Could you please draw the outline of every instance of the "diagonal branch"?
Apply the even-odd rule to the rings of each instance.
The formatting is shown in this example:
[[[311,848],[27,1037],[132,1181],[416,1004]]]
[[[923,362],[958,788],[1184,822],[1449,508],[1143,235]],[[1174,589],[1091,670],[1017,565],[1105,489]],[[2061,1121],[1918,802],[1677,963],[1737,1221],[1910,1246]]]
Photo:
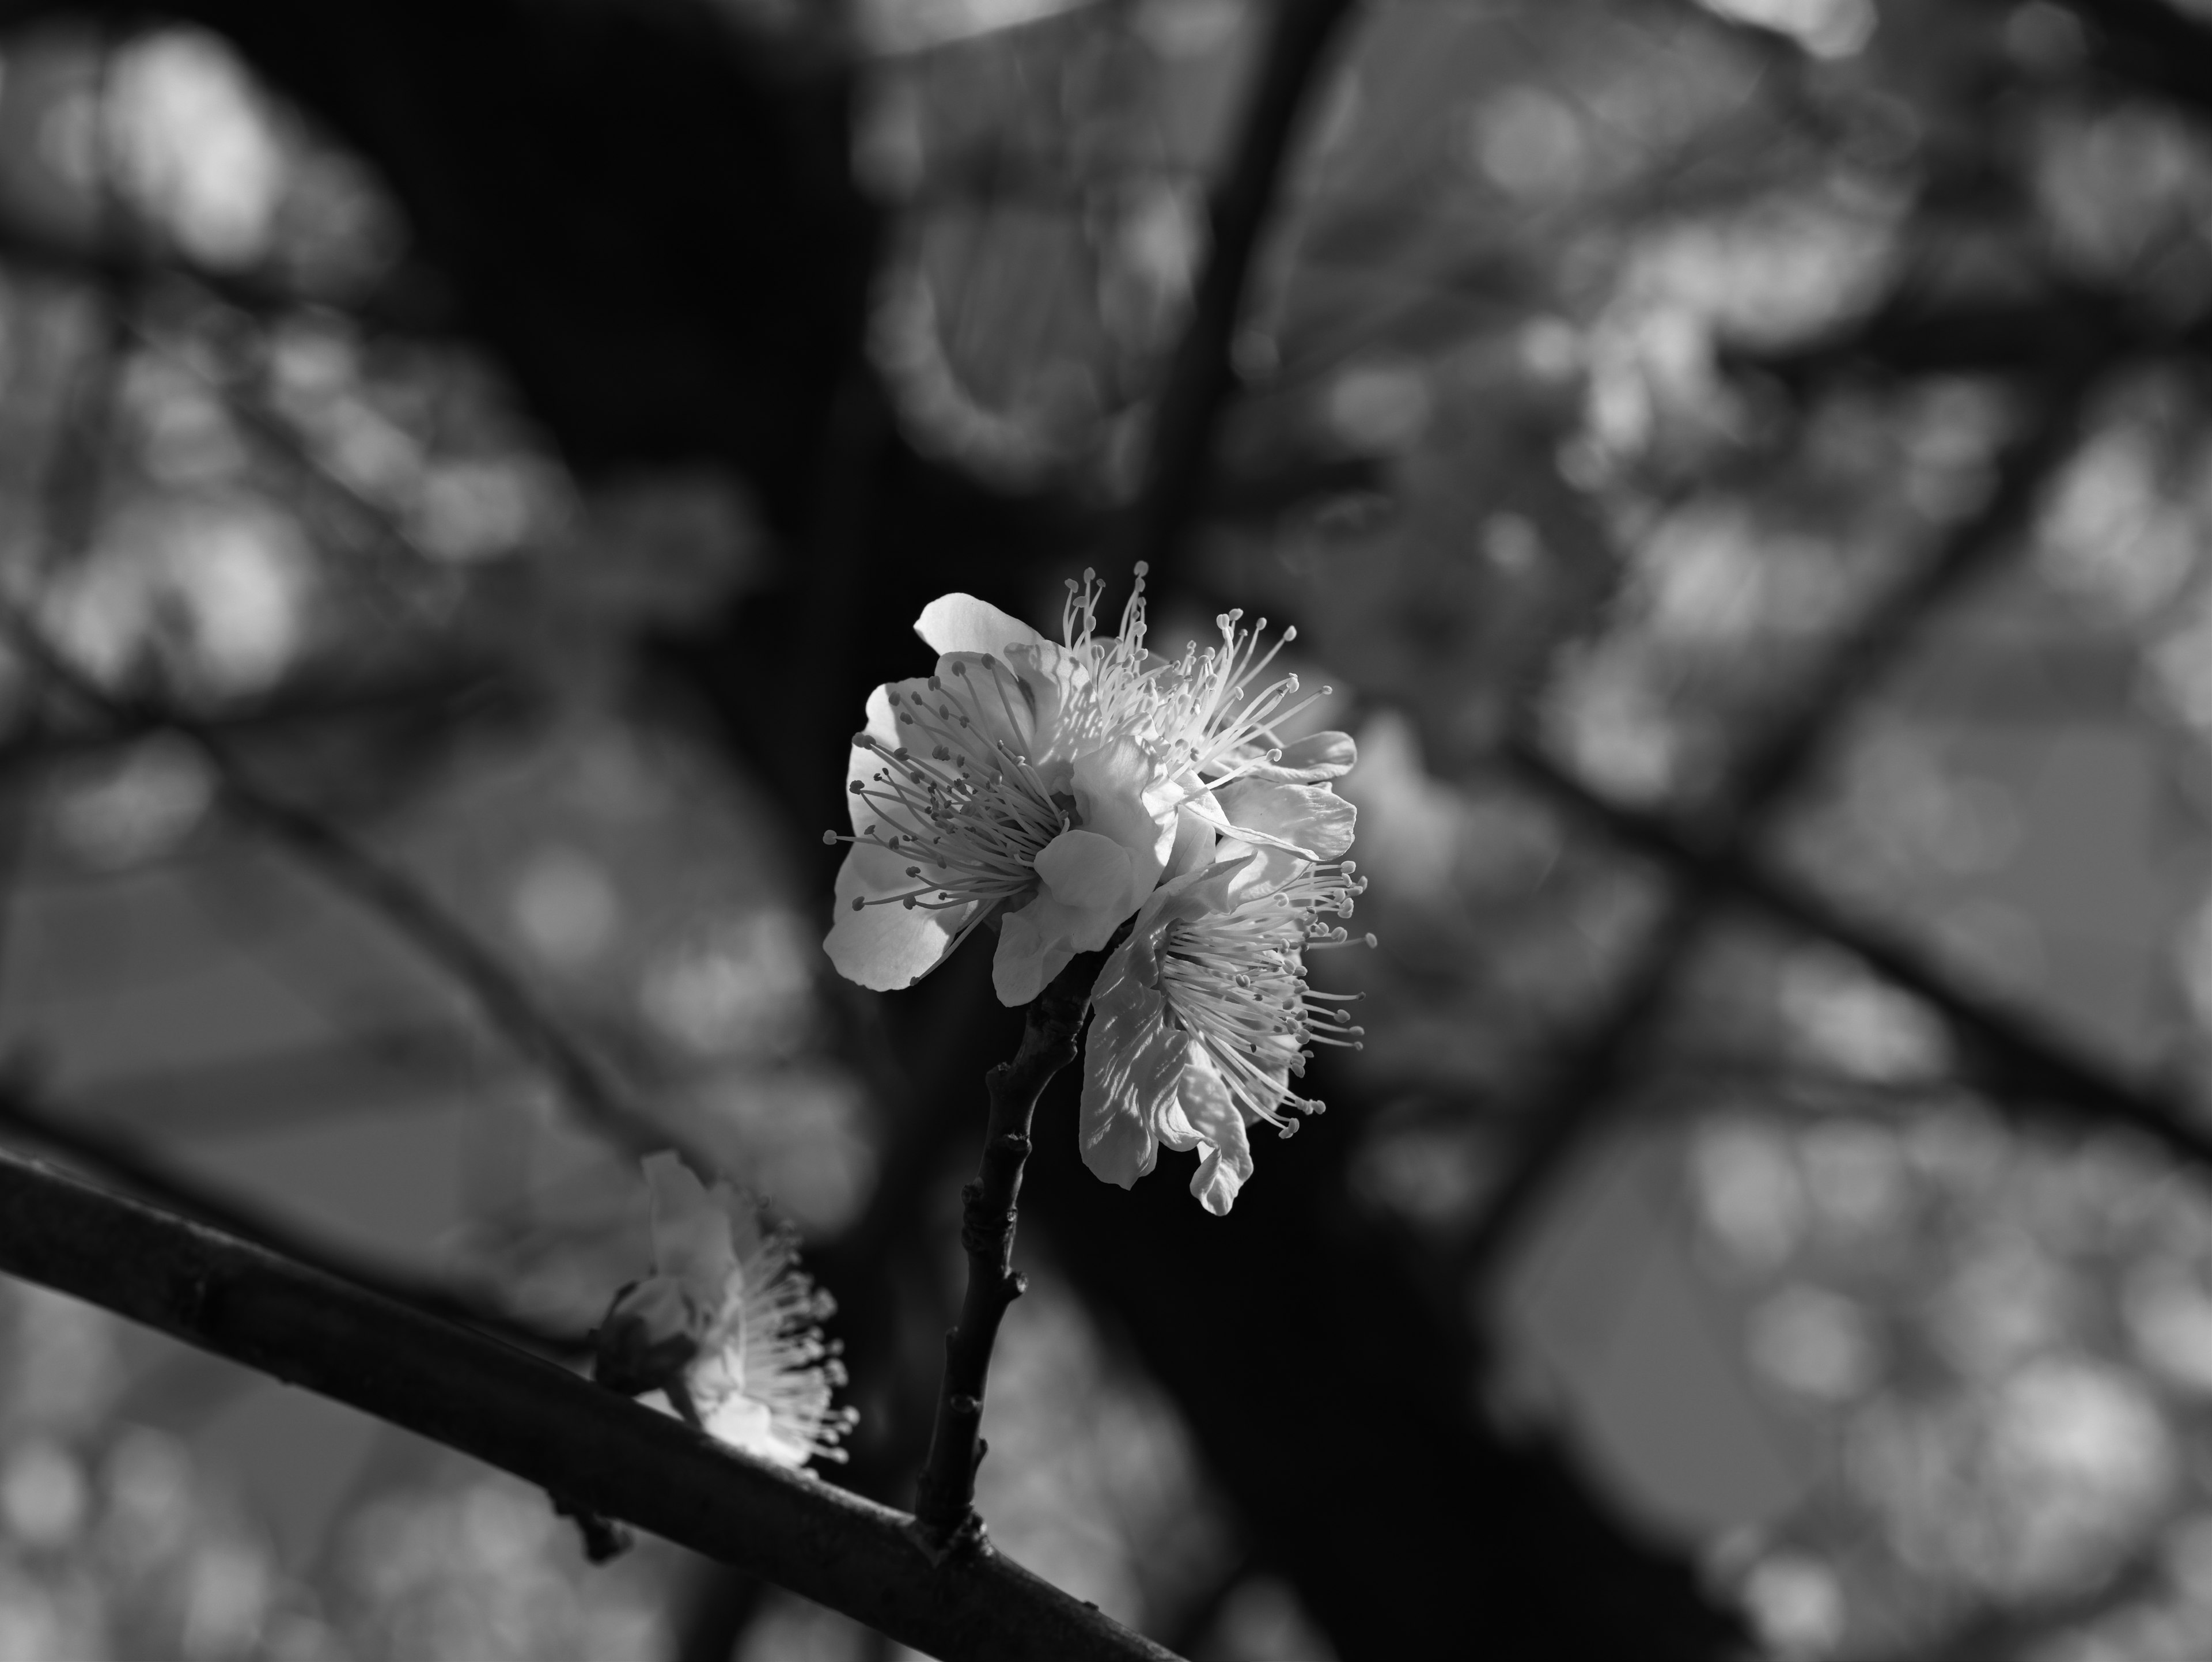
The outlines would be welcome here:
[[[1134,508],[1126,541],[1132,557],[1164,568],[1204,498],[1220,417],[1236,387],[1231,350],[1260,238],[1268,220],[1303,110],[1340,26],[1352,9],[1351,0],[1277,0],[1268,35],[1225,175],[1211,201],[1211,252],[1194,298],[1193,309],[1153,412],[1144,491]]]
[[[1926,1002],[1977,1055],[1978,1068],[1994,1093],[2014,1105],[2097,1118],[2147,1137],[2180,1159],[2212,1171],[2212,1129],[2181,1093],[2130,1081],[2124,1071],[2081,1050],[2051,1031],[2046,1021],[1964,987],[1922,947],[1905,937],[1853,918],[1815,888],[1758,860],[1712,849],[1661,816],[1609,799],[1531,747],[1520,746],[1508,755],[1516,773],[1639,854],[1653,857],[1788,926],[1845,949],[1893,985]]]
[[[611,1076],[546,1013],[514,973],[409,874],[373,855],[320,817],[263,788],[213,729],[178,712],[153,709],[106,690],[57,649],[15,606],[0,603],[0,631],[57,686],[120,729],[171,731],[191,741],[210,760],[231,809],[395,928],[470,995],[491,1026],[549,1075],[575,1112],[617,1146],[636,1154],[676,1145],[704,1172],[719,1170],[719,1164],[630,1105]]]
[[[12,1154],[0,1153],[0,1270],[86,1300],[191,1344],[363,1410],[544,1487],[569,1507],[630,1522],[727,1563],[738,1565],[949,1662],[1174,1662],[1167,1652],[994,1553],[933,1566],[909,1536],[905,1515],[717,1445],[676,1420],[627,1401],[556,1366],[222,1233],[111,1195]]]
[[[1987,571],[2011,547],[2031,519],[2045,479],[2072,450],[2100,367],[2100,356],[2076,344],[2062,360],[2046,367],[2031,420],[1998,459],[1994,485],[1978,509],[1956,526],[1929,561],[1854,624],[1758,740],[1740,769],[1711,843],[1714,861],[1682,869],[1683,880],[1602,1009],[1526,1115],[1531,1128],[1466,1245],[1463,1264],[1479,1282],[1495,1278],[1527,1221],[1615,1102],[1630,1069],[1663,1016],[1677,972],[1695,950],[1722,890],[1717,874],[1754,847],[1771,814],[1823,761],[1830,741],[1866,691],[1922,637],[1923,629],[1942,605]]]

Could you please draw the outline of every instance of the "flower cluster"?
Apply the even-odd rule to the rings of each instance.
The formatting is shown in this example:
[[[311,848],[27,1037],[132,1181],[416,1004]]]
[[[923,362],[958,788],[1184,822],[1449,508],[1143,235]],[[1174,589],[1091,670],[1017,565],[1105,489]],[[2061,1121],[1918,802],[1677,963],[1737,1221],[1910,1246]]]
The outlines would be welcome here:
[[[845,1383],[845,1371],[819,1324],[834,1312],[834,1301],[797,1268],[796,1244],[789,1231],[763,1229],[758,1206],[720,1182],[710,1190],[670,1152],[643,1161],[652,1205],[653,1274],[619,1290],[597,1336],[594,1373],[600,1382],[634,1395],[659,1391],[678,1414],[721,1441],[779,1464],[799,1468],[812,1459],[844,1460],[839,1444],[858,1418],[854,1409],[831,1407],[832,1390]]]
[[[1203,1151],[1194,1191],[1213,1213],[1225,1212],[1252,1167],[1245,1127],[1263,1119],[1289,1135],[1285,1110],[1317,1110],[1288,1087],[1316,1044],[1356,1044],[1358,1032],[1330,996],[1307,989],[1306,954],[1348,938],[1322,917],[1348,916],[1364,885],[1348,860],[1355,811],[1330,788],[1355,760],[1350,737],[1327,732],[1285,744],[1277,729],[1305,708],[1296,676],[1266,674],[1291,630],[1267,651],[1236,610],[1218,618],[1221,642],[1168,659],[1147,649],[1143,566],[1116,632],[1101,633],[1097,576],[1071,583],[1057,642],[972,596],[946,595],[925,608],[915,630],[939,655],[935,674],[878,688],[848,766],[853,830],[840,881],[827,951],[842,974],[872,989],[906,987],[930,971],[979,926],[998,929],[993,984],[1005,1004],[1027,1004],[1077,954],[1106,947],[1125,923],[1130,932],[1098,977],[1086,1057],[1083,1140],[1085,1160],[1098,1176],[1127,1186],[1153,1167],[1158,1146]]]

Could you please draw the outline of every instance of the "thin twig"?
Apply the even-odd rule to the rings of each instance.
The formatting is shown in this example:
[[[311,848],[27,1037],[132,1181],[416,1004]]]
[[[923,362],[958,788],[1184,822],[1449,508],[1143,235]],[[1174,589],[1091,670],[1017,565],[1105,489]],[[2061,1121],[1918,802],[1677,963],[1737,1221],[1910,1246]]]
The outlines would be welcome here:
[[[1959,523],[1926,563],[1856,621],[1754,744],[1726,796],[1711,861],[1689,868],[1606,1003],[1525,1117],[1532,1128],[1466,1243],[1462,1265],[1477,1284],[1495,1280],[1523,1227],[1620,1096],[1630,1069],[1663,1016],[1678,971],[1704,938],[1711,911],[1723,892],[1719,872],[1750,856],[1776,809],[1825,761],[1829,744],[1864,692],[1918,641],[1930,617],[2010,549],[2032,515],[2045,480],[2073,448],[2102,361],[2097,353],[2082,349],[2046,368],[2033,417],[1999,458],[1993,487],[1978,510]]]
[[[2046,1020],[1966,987],[1924,950],[1904,937],[1852,917],[1812,886],[1753,857],[1717,852],[1662,816],[1613,801],[1531,747],[1509,752],[1516,772],[1641,854],[1656,857],[1801,932],[1847,951],[1883,978],[1928,1004],[1977,1055],[1978,1072],[1993,1094],[2014,1106],[2091,1117],[2141,1135],[2194,1165],[2212,1171],[2212,1131],[2184,1093],[2130,1081],[2124,1070],[2082,1051],[2053,1031]]]
[[[1211,250],[1153,415],[1143,491],[1133,511],[1127,539],[1129,556],[1164,569],[1204,496],[1221,415],[1236,387],[1232,349],[1258,245],[1271,215],[1303,108],[1340,26],[1352,10],[1351,0],[1279,0],[1229,166],[1211,201]]]
[[[191,740],[209,759],[230,808],[393,926],[470,994],[489,1024],[549,1075],[574,1110],[611,1141],[635,1154],[676,1146],[702,1171],[718,1171],[720,1163],[632,1106],[608,1073],[568,1035],[500,960],[410,875],[369,853],[320,817],[264,789],[213,729],[179,713],[149,708],[106,690],[52,646],[15,606],[0,603],[0,630],[60,688],[120,728],[168,730]]]
[[[1025,1279],[1012,1267],[1018,1198],[1035,1105],[1050,1080],[1073,1059],[1090,994],[1106,955],[1105,950],[1078,955],[1028,1008],[1023,1036],[1013,1059],[993,1068],[986,1078],[990,1110],[978,1176],[963,1187],[962,1240],[969,1269],[957,1324],[946,1334],[945,1365],[931,1443],[918,1488],[916,1526],[933,1553],[942,1555],[982,1542],[982,1525],[973,1507],[975,1472],[985,1451],[980,1428],[990,1361],[1002,1316],[1025,1288]]]
[[[500,1468],[601,1517],[625,1520],[720,1561],[744,1568],[948,1662],[1174,1662],[1171,1654],[994,1553],[933,1566],[913,1541],[908,1516],[731,1449],[539,1358],[214,1230],[118,1196],[0,1151],[0,1270],[83,1299],[193,1345],[367,1412]]]

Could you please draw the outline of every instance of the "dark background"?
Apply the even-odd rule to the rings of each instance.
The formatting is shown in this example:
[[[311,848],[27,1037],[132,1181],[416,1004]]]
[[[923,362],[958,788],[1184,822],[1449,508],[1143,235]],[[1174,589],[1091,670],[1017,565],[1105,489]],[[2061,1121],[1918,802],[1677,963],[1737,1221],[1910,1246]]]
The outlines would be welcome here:
[[[1316,1071],[1330,1113],[1275,1143],[1227,1221],[1203,1215],[1172,1163],[1126,1195],[1079,1170],[1068,1077],[1042,1108],[1020,1249],[1036,1281],[1001,1343],[981,1502],[1001,1544],[1195,1659],[2200,1656],[2212,1647],[2212,1229],[2197,1099],[2212,988],[2203,854],[2212,666],[2204,348],[2212,341],[2212,22],[2165,0],[1982,4],[912,0],[823,9],[765,0],[332,0],[313,6],[0,6],[0,551],[9,600],[103,696],[18,652],[0,666],[7,1135],[418,1295],[459,1296],[539,1332],[580,1331],[645,1251],[633,1154],[579,1117],[389,904],[364,904],[331,838],[404,870],[661,1125],[766,1194],[806,1232],[864,1416],[840,1482],[907,1501],[957,1278],[953,1203],[980,1128],[979,1075],[1016,1035],[975,950],[907,995],[859,995],[819,955],[847,738],[872,685],[922,667],[912,617],[951,588],[1047,619],[1068,575],[1152,562],[1157,636],[1178,642],[1231,605],[1299,628],[1292,661],[1362,741],[1360,857],[1380,947],[1319,972],[1368,995],[1364,1052]],[[540,1495],[46,1295],[7,1288],[0,1367],[0,1656],[834,1658],[886,1653],[850,1624],[655,1545],[592,1571]]]

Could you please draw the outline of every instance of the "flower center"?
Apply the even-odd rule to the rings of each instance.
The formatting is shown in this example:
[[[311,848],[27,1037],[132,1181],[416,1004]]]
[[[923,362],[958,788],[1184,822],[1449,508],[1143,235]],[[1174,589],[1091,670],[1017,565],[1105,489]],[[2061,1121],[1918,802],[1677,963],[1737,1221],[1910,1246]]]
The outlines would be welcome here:
[[[1321,1111],[1324,1105],[1291,1093],[1285,1075],[1302,1073],[1316,1044],[1359,1049],[1363,1032],[1343,1006],[1361,996],[1313,991],[1306,983],[1305,953],[1352,944],[1346,930],[1319,922],[1322,913],[1348,916],[1365,886],[1352,861],[1311,866],[1286,886],[1230,910],[1170,924],[1160,955],[1160,988],[1172,1017],[1206,1045],[1249,1116],[1266,1120],[1287,1136],[1297,1126],[1279,1111],[1285,1105],[1304,1113]]]

